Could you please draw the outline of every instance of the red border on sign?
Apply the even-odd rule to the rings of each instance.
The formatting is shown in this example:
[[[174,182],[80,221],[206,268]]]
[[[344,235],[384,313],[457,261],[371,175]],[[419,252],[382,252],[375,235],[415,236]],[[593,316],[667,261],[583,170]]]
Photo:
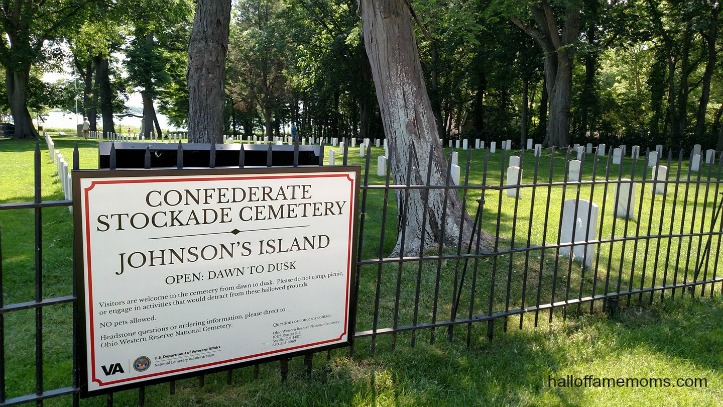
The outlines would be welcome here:
[[[197,176],[165,178],[154,178],[111,180],[105,181],[99,180],[93,181],[83,192],[85,215],[85,231],[87,274],[87,304],[90,327],[89,333],[90,339],[91,379],[101,387],[123,383],[129,383],[155,377],[163,377],[217,366],[221,366],[238,362],[302,349],[315,347],[340,341],[347,332],[348,325],[351,270],[352,264],[353,226],[354,216],[356,209],[354,195],[355,190],[354,186],[355,180],[351,178],[349,173],[328,173],[313,175],[302,174],[286,175],[225,176],[217,177]],[[343,331],[338,337],[312,343],[299,345],[215,362],[175,369],[113,381],[104,382],[96,377],[94,319],[92,286],[92,261],[91,257],[89,192],[97,185],[117,184],[161,183],[170,182],[205,181],[233,181],[244,180],[326,178],[342,178],[347,178],[350,182],[349,200],[350,204],[348,228],[347,253],[347,268],[344,319]]]

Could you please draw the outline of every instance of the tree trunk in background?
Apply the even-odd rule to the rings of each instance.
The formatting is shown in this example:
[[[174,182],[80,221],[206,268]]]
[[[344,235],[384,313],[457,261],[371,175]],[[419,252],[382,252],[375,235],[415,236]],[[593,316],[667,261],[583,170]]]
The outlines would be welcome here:
[[[529,80],[524,78],[523,83],[522,93],[521,110],[521,115],[520,138],[520,145],[526,147],[526,140],[528,137],[528,114],[529,92]]]
[[[716,150],[719,154],[723,149],[723,126],[721,123],[721,118],[723,115],[723,104],[721,104],[717,110],[715,116],[712,128],[713,130],[718,132],[717,137]]]
[[[404,0],[360,0],[364,40],[372,72],[383,123],[391,154],[390,164],[395,183],[399,184],[424,185],[429,176],[431,185],[445,185],[448,172],[448,165],[438,142],[439,134],[425,84],[411,22],[411,14]],[[464,243],[470,241],[473,224],[455,190],[421,190],[413,189],[405,203],[403,194],[398,195],[400,220],[405,238],[403,247],[401,240],[401,230],[392,255],[420,253],[425,248],[442,244],[455,245],[461,234]],[[410,158],[412,163],[411,174],[406,173]],[[443,217],[443,209],[446,205],[446,217]],[[489,243],[489,234],[483,237]],[[431,174],[426,173],[431,165]],[[421,221],[426,216],[426,225]]]
[[[8,101],[9,101],[15,129],[13,139],[25,139],[38,138],[39,136],[37,131],[33,125],[31,117],[27,108],[27,104],[28,94],[27,90],[30,71],[30,65],[15,66],[16,70],[12,70],[6,67],[6,89]]]
[[[142,100],[143,106],[143,123],[144,123],[142,136],[146,139],[150,139],[151,133],[154,128],[154,124],[156,120],[156,116],[152,98],[151,98],[146,91],[141,91]],[[162,134],[155,134],[160,138]]]
[[[82,112],[83,116],[87,117],[90,124],[90,131],[96,131],[97,127],[97,110],[95,104],[96,100],[95,99],[96,94],[93,87],[94,65],[92,60],[88,60],[84,67],[79,64],[81,63],[76,63],[76,67],[83,78],[84,87],[83,90],[83,108]]]
[[[705,132],[706,115],[710,94],[711,82],[713,75],[717,58],[717,51],[716,46],[718,26],[718,17],[720,10],[718,7],[713,7],[711,11],[710,22],[710,27],[709,31],[700,33],[706,41],[707,47],[707,58],[706,65],[702,81],[702,86],[700,99],[696,117],[696,125],[694,135],[694,140],[701,141]]]
[[[224,113],[225,97],[224,90],[226,57],[228,48],[231,0],[197,0],[193,26],[188,49],[188,57],[187,79],[189,91],[189,141],[205,143],[214,142],[218,143],[222,142],[224,130]]]
[[[96,72],[96,84],[98,85],[98,89],[103,126],[102,126],[104,134],[115,132],[113,114],[113,95],[109,75],[109,63],[108,59],[102,56],[95,56]]]
[[[689,85],[689,76],[693,69],[690,63],[690,49],[693,35],[690,22],[685,28],[681,53],[681,71],[678,90],[677,101],[677,126],[672,127],[674,138],[678,141],[681,148],[685,148],[688,144],[688,120],[687,115],[688,107]]]
[[[539,109],[539,123],[537,131],[536,130],[537,136],[536,141],[541,142],[544,140],[544,136],[546,132],[547,124],[549,101],[545,80],[543,80],[541,92],[541,99]]]
[[[530,6],[537,28],[531,27],[517,17],[511,17],[512,22],[533,38],[540,46],[545,54],[544,67],[547,90],[550,102],[550,110],[545,139],[543,143],[548,146],[568,147],[569,141],[570,108],[572,84],[572,74],[574,50],[580,30],[581,2],[572,0],[565,3],[563,29],[559,30],[552,6],[548,0],[544,0],[539,4],[535,3]]]

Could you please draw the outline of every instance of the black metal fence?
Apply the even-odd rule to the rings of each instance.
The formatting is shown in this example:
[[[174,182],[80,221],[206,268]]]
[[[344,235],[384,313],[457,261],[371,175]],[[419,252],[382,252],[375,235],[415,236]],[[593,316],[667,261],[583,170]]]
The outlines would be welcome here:
[[[391,156],[379,170],[371,159],[383,150],[367,147],[356,156],[345,142],[341,156],[342,164],[362,166],[356,338],[368,338],[373,353],[381,336],[387,336],[392,348],[403,341],[412,347],[419,340],[434,342],[441,333],[453,341],[458,336],[469,345],[489,339],[512,326],[535,326],[552,315],[596,311],[615,312],[616,307],[653,302],[685,295],[711,296],[723,291],[723,276],[719,276],[722,227],[723,190],[721,186],[723,155],[693,162],[681,152],[648,163],[647,155],[617,160],[611,149],[603,154],[578,154],[576,150],[518,151],[467,150],[450,160],[445,185],[413,185],[410,179],[394,184],[390,169]],[[37,144],[34,155],[34,196],[31,202],[0,203],[1,211],[13,211],[24,226],[33,228],[31,242],[24,242],[24,252],[2,255],[7,242],[23,238],[12,226],[3,225],[0,239],[0,407],[33,402],[41,406],[48,398],[79,406],[77,358],[73,351],[76,333],[75,310],[77,306],[73,280],[71,238],[57,237],[72,230],[67,208],[72,204],[68,199],[44,200],[41,186],[49,175],[42,173],[44,155]],[[491,236],[488,241],[446,237],[454,244],[441,244],[412,253],[390,254],[397,243],[404,247],[404,234],[400,232],[406,216],[419,216],[405,209],[410,190],[444,190],[445,202],[456,193],[473,221],[473,236]],[[183,167],[183,144],[178,145],[177,169]],[[280,374],[285,377],[289,369],[289,360],[280,361]],[[146,387],[138,388],[138,404],[145,404]],[[245,167],[244,148],[238,149],[238,167]],[[293,167],[299,164],[299,145],[293,146]],[[268,145],[266,166],[273,164],[274,149]],[[311,372],[313,354],[303,357],[307,372]],[[209,148],[209,167],[215,167],[214,147]],[[73,168],[80,167],[77,146],[73,153]],[[102,396],[106,405],[113,405],[113,394]],[[112,151],[108,166],[112,169],[117,165]],[[145,167],[150,168],[150,153],[147,149]],[[323,165],[324,148],[322,144],[319,165]],[[461,222],[443,214],[446,222]],[[199,374],[199,386],[204,386],[204,375]],[[170,382],[168,391],[175,392],[175,382]],[[228,382],[232,381],[233,369],[228,369]]]

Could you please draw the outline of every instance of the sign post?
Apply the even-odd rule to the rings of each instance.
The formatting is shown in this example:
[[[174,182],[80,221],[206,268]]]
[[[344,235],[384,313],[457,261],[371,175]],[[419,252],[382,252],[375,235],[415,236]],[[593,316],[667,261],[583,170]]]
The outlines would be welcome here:
[[[315,168],[140,171],[74,171],[73,176],[77,289],[79,297],[81,329],[78,351],[86,395],[234,365],[290,356],[301,353],[349,345],[353,339],[354,311],[355,246],[359,168]]]

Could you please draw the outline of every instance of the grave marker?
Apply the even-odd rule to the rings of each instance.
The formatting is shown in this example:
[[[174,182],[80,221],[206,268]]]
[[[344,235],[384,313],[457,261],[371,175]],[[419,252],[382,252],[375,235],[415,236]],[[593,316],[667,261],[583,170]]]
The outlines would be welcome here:
[[[581,161],[577,160],[571,160],[568,165],[568,181],[573,182],[579,182],[580,180],[581,165]]]
[[[705,163],[708,164],[714,164],[715,162],[715,156],[716,150],[712,149],[708,149],[707,151],[706,149],[706,156]]]
[[[621,218],[630,219],[634,219],[635,201],[635,188],[630,179],[624,178],[616,185],[614,193],[615,211],[615,216]]]
[[[652,175],[655,180],[661,182],[655,182],[654,194],[665,195],[666,187],[667,176],[668,170],[667,166],[660,165],[658,166],[653,166],[652,171]]]
[[[650,151],[648,157],[648,167],[653,167],[657,165],[658,161],[658,156],[657,151]]]
[[[622,154],[622,150],[619,148],[615,148],[613,151],[613,164],[620,165],[621,163],[622,157],[621,159]]]
[[[573,246],[560,247],[560,254],[564,256],[568,256],[575,260],[584,261],[584,266],[591,266],[594,258],[595,248],[595,244],[584,244],[595,239],[597,232],[598,215],[599,209],[598,205],[586,200],[566,200],[563,207],[562,226],[560,238],[560,244],[566,244],[573,243]]]
[[[460,166],[456,165],[452,165],[451,168],[451,177],[452,181],[455,185],[459,185],[460,183]]]
[[[380,176],[386,176],[387,159],[386,156],[378,156],[377,169],[377,175]]]
[[[701,159],[701,155],[699,154],[694,154],[691,159],[690,168],[691,171],[698,172],[700,169]]]
[[[520,185],[522,171],[520,167],[515,166],[511,166],[507,168],[506,186],[516,185]],[[508,197],[512,197],[517,198],[518,194],[519,187],[515,188],[510,188],[506,189],[506,193]]]

